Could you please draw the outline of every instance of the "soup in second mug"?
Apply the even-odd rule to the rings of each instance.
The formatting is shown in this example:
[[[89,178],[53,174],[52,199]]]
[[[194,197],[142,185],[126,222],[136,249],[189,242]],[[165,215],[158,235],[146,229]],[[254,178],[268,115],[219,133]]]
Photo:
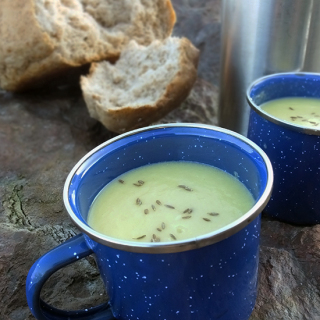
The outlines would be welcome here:
[[[320,99],[309,98],[301,97],[288,97],[286,98],[276,99],[268,101],[264,103],[260,106],[262,110],[275,117],[281,120],[286,121],[294,125],[302,126],[315,129],[320,129]]]

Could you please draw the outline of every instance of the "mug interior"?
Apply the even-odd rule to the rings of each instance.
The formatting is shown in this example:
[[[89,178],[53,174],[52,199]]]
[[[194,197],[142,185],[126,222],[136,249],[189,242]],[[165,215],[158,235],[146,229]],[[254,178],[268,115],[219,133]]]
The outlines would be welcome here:
[[[320,74],[314,73],[278,73],[259,78],[250,85],[247,92],[247,100],[251,108],[261,116],[266,119],[272,122],[295,131],[298,131],[310,134],[320,135],[320,130],[292,124],[274,117],[267,113],[262,109],[259,106],[271,100],[294,97],[311,98],[320,98]]]
[[[85,233],[92,233],[92,229],[88,226],[86,221],[90,206],[97,195],[103,187],[118,176],[132,169],[149,164],[168,161],[190,161],[205,164],[219,168],[237,177],[248,189],[252,194],[255,200],[255,206],[233,226],[235,233],[243,222],[247,224],[255,218],[262,210],[269,198],[272,185],[272,169],[269,160],[262,150],[245,137],[224,129],[207,126],[179,125],[164,125],[151,127],[134,131],[117,137],[108,141],[95,149],[81,160],[70,174],[65,184],[65,204],[71,217]],[[109,238],[103,235],[104,240]]]

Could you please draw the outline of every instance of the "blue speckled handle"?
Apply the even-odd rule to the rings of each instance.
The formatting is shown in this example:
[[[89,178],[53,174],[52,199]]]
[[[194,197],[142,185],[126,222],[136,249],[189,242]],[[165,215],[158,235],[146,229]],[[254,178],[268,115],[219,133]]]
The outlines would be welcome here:
[[[79,234],[50,251],[38,259],[31,268],[28,274],[26,282],[26,289],[27,301],[31,311],[37,320],[61,320],[65,319],[92,320],[109,320],[114,319],[108,303],[103,304],[89,309],[74,311],[66,311],[57,309],[50,306],[40,299],[40,293],[44,284],[51,275],[58,270],[93,253],[93,252],[87,245],[83,235]]]

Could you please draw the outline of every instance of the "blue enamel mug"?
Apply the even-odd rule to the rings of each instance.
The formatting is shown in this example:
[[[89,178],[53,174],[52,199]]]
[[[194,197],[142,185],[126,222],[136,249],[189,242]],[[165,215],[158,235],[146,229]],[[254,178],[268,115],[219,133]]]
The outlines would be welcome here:
[[[271,164],[265,153],[255,144],[239,134],[217,127],[193,124],[166,124],[139,129],[113,138],[94,149],[78,162],[67,178],[64,189],[64,200],[66,208],[72,220],[83,233],[71,239],[47,253],[36,261],[29,272],[26,285],[27,300],[32,313],[38,319],[91,319],[152,320],[193,319],[248,320],[254,306],[257,292],[257,279],[261,212],[270,198],[273,182],[273,173]],[[183,241],[139,243],[112,238],[96,232],[86,222],[88,211],[95,197],[106,184],[123,173],[143,165],[165,161],[191,161],[215,166],[237,177],[251,192],[255,200],[254,206],[240,218],[232,223],[216,231]],[[58,310],[50,306],[39,298],[41,288],[50,275],[57,270],[93,253],[110,299],[108,303],[85,310],[69,311]]]
[[[271,100],[288,97],[301,97],[320,98],[320,74],[310,73],[292,73],[271,74],[256,80],[247,90],[247,100],[251,107],[248,132],[248,137],[263,149],[270,159],[274,170],[274,186],[271,198],[265,209],[266,214],[276,219],[294,224],[309,225],[320,223],[320,130],[292,124],[278,119],[265,112],[260,105]]]

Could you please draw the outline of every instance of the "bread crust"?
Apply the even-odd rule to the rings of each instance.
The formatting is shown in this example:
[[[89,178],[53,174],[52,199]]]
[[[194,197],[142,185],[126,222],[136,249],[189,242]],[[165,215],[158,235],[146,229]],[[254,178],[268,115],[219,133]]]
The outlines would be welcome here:
[[[36,16],[36,12],[35,3],[41,0],[1,0],[0,13],[0,88],[10,91],[22,91],[42,84],[53,77],[61,75],[69,69],[78,67],[95,61],[108,60],[113,61],[117,60],[124,45],[129,41],[131,36],[134,38],[135,32],[133,25],[128,27],[128,34],[123,33],[123,38],[117,40],[110,43],[102,43],[100,37],[99,31],[94,39],[95,45],[94,50],[89,50],[88,44],[84,41],[79,48],[74,48],[75,52],[83,51],[83,53],[74,58],[66,57],[62,48],[63,44],[59,43],[59,39],[52,36],[41,26]],[[165,20],[164,37],[170,36],[176,19],[175,13],[170,0],[158,0],[160,4],[163,2],[164,9],[161,18]],[[139,34],[139,40],[149,42],[155,39],[142,39]],[[139,21],[140,25],[144,22]]]
[[[88,77],[81,77],[81,85],[85,101],[89,112],[91,116],[99,121],[109,130],[118,133],[122,133],[131,130],[149,125],[154,122],[159,120],[171,111],[179,106],[188,96],[197,78],[197,68],[199,56],[199,50],[194,47],[188,39],[182,38],[180,41],[179,52],[180,50],[179,66],[179,70],[174,77],[171,82],[166,85],[165,93],[153,104],[141,105],[137,107],[130,106],[114,107],[103,106],[101,102],[102,98],[90,89],[88,83],[92,78],[96,69],[98,64],[92,64]]]

